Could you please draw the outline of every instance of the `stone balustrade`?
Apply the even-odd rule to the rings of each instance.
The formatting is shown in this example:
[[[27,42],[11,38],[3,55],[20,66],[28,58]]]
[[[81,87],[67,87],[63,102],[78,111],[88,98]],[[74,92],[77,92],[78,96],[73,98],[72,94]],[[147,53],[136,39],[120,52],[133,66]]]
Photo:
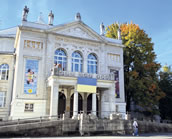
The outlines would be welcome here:
[[[88,73],[74,72],[64,71],[57,69],[59,68],[54,68],[52,71],[52,75],[58,76],[73,77],[83,77],[92,78],[96,78],[98,80],[107,80],[114,81],[115,80],[114,75],[113,73],[107,74],[94,74]]]

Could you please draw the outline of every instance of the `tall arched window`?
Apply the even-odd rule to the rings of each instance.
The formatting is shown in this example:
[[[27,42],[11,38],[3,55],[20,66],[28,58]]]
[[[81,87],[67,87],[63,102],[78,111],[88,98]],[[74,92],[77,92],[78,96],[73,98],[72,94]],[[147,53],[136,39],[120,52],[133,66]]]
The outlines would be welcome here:
[[[88,59],[87,72],[90,73],[97,73],[97,59],[95,55],[94,54],[90,54],[88,55]]]
[[[67,57],[65,52],[63,52],[65,51],[61,49],[57,49],[55,52],[54,59],[54,64],[59,64],[59,67],[64,71],[68,70],[67,69]]]
[[[8,80],[9,67],[8,64],[4,64],[0,65],[0,80]]]
[[[78,52],[73,52],[72,55],[72,72],[82,72],[82,62],[83,62],[81,54]]]

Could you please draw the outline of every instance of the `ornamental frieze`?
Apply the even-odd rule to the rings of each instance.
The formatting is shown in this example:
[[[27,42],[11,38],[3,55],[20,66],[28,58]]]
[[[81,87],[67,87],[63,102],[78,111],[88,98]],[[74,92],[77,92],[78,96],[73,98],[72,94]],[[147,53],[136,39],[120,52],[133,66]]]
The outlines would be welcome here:
[[[39,49],[43,49],[43,42],[34,41],[28,40],[24,40],[24,48],[32,48]]]
[[[99,46],[99,44],[98,43],[83,41],[85,40],[80,41],[80,40],[69,39],[58,37],[56,37],[56,41],[59,41],[66,42],[74,44],[75,43],[81,45],[95,46]]]

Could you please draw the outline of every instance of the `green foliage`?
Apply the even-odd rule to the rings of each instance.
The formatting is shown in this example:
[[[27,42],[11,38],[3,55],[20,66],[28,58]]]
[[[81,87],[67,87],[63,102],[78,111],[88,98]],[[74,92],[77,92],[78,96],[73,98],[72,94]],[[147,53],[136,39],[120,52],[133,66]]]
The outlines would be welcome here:
[[[120,25],[116,23],[114,23],[106,28],[107,33],[106,36],[108,37],[117,39],[117,31],[119,27],[121,30],[122,43],[126,46],[124,49],[124,70],[125,86],[125,90],[127,105],[127,110],[130,111],[130,104],[131,98],[135,103],[136,105],[141,106],[144,110],[149,112],[153,114],[157,114],[158,112],[158,103],[161,98],[165,96],[165,95],[160,89],[158,85],[158,79],[157,72],[160,68],[160,64],[156,63],[155,60],[156,56],[153,50],[153,44],[151,41],[151,37],[150,39],[144,30],[140,29],[138,25],[132,23],[128,24],[122,24]]]
[[[168,70],[168,72],[160,72],[160,79],[159,86],[163,91],[166,95],[165,97],[160,100],[160,104],[159,107],[162,120],[163,119],[165,119],[172,120],[172,71]]]

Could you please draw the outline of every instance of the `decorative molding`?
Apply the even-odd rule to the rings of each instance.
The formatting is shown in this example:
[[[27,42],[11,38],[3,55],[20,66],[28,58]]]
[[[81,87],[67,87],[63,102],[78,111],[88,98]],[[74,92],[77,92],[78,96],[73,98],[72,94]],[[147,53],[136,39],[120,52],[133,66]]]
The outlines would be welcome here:
[[[108,53],[108,59],[114,62],[116,62],[120,63],[120,56],[121,55],[117,54]]]
[[[28,40],[24,40],[24,48],[30,48],[39,49],[43,49],[43,42],[34,41]]]
[[[60,69],[54,68],[53,69],[51,75],[57,76],[72,77],[83,77],[92,78],[96,78],[98,80],[105,80],[114,81],[115,79],[114,78],[114,74],[113,73],[109,74],[96,74],[82,73],[76,72],[62,71],[58,70]]]
[[[56,41],[66,42],[72,44],[86,45],[89,46],[89,45],[92,46],[97,46],[95,47],[100,46],[100,44],[92,42],[90,42],[82,40],[78,40],[70,38],[56,37],[56,39],[55,37]]]
[[[89,34],[85,31],[79,27],[74,27],[76,28],[71,28],[57,32],[58,33],[59,33],[71,36],[80,37],[93,40],[97,40],[98,39]]]

